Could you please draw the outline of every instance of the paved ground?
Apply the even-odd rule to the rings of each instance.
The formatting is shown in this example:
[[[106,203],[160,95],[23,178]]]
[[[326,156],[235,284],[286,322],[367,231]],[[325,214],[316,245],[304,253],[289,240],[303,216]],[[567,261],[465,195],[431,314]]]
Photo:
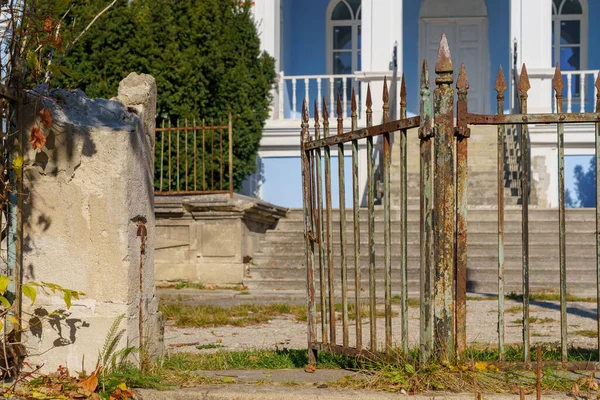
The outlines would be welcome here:
[[[397,393],[387,393],[362,390],[342,390],[330,387],[331,383],[355,372],[340,370],[317,370],[313,375],[300,370],[229,370],[225,371],[197,371],[201,374],[229,382],[233,380],[235,384],[205,385],[200,387],[166,392],[143,390],[138,391],[138,398],[146,400],[171,399],[179,400],[198,399],[215,400],[322,399],[335,400],[358,399],[396,399],[405,395]],[[165,328],[165,342],[169,352],[213,352],[223,350],[262,349],[306,349],[307,328],[305,322],[296,322],[292,316],[276,317],[266,324],[248,327],[178,328],[168,323]],[[175,302],[189,304],[212,304],[226,307],[238,304],[257,304],[280,303],[305,304],[304,293],[287,291],[253,292],[225,290],[163,289],[158,291],[163,302]],[[495,345],[497,341],[497,300],[469,300],[467,304],[468,342]],[[531,342],[558,343],[560,336],[560,315],[558,302],[543,301],[531,303]],[[568,307],[569,345],[594,348],[596,339],[588,337],[590,331],[595,331],[597,316],[594,303],[572,303]],[[521,326],[517,320],[523,317],[519,302],[507,300],[505,305],[506,315],[506,343],[520,343],[522,339]],[[412,306],[409,310],[409,338],[411,347],[418,343],[419,309]],[[462,394],[427,393],[409,397],[420,400],[429,399],[474,399],[474,393]],[[518,395],[483,395],[486,400],[518,399]],[[565,394],[545,394],[542,399],[556,400],[574,398]],[[377,325],[378,338],[380,343],[384,332],[383,319],[379,319]],[[393,331],[396,338],[399,331],[399,317],[393,318]],[[363,320],[364,343],[368,342],[368,320]],[[355,322],[349,328],[351,346],[355,340]],[[219,348],[198,350],[197,345],[215,344]],[[341,321],[337,321],[338,337],[341,337]],[[393,310],[398,313],[398,307],[394,305]],[[526,399],[533,399],[535,395],[529,395]]]
[[[167,323],[165,331],[165,341],[170,351],[197,352],[208,352],[222,350],[235,350],[259,348],[264,349],[287,348],[300,349],[306,347],[307,329],[305,322],[296,322],[292,316],[276,317],[267,324],[249,327],[177,328]],[[197,290],[181,290],[169,289],[160,291],[161,299],[169,301],[176,301],[188,304],[210,304],[224,306],[247,303],[260,304],[277,302],[282,303],[305,304],[303,293],[278,291],[249,293],[237,291]],[[468,300],[467,305],[467,338],[469,343],[488,345],[497,344],[497,300]],[[592,336],[597,328],[595,303],[577,302],[569,302],[568,307],[568,344],[577,347],[594,348],[597,340]],[[546,301],[530,302],[531,343],[558,343],[560,339],[560,314],[558,302]],[[505,303],[505,343],[522,343],[522,331],[520,322],[522,318],[521,303],[508,299]],[[419,330],[419,308],[409,307],[409,339],[411,348],[418,344]],[[383,340],[384,328],[384,319],[377,319],[377,335],[379,344]],[[363,343],[368,343],[369,320],[362,319]],[[393,318],[392,330],[395,339],[400,331],[400,318]],[[350,320],[349,330],[351,346],[355,341],[356,323]],[[216,349],[197,350],[196,345],[214,344],[220,347]],[[342,337],[341,320],[336,322],[337,337]],[[399,306],[392,306],[395,313],[400,311]]]

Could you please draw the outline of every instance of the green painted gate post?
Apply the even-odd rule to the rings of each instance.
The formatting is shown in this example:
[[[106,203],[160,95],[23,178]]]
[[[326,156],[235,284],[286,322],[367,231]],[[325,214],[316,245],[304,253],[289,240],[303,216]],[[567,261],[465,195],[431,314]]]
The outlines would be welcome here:
[[[435,356],[441,361],[451,361],[455,358],[454,321],[454,293],[453,289],[455,256],[455,209],[454,159],[455,133],[453,120],[454,114],[454,91],[451,85],[453,81],[453,67],[447,40],[445,34],[442,36],[435,67],[437,86],[434,90],[433,100],[434,108],[434,131],[435,159],[434,188],[434,282],[434,348]]]

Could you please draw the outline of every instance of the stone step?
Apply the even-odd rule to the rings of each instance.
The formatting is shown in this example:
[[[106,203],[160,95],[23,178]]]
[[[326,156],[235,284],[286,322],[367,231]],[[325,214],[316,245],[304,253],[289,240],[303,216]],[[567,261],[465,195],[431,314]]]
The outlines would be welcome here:
[[[265,243],[255,258],[260,255],[272,255],[277,256],[284,254],[287,256],[305,256],[305,251],[304,246],[300,246],[296,243],[291,243]],[[557,244],[551,243],[529,243],[529,254],[530,258],[558,258],[559,254],[559,250]],[[577,243],[571,243],[566,249],[567,261],[571,258],[596,258],[596,245]],[[491,256],[497,255],[498,247],[497,243],[479,243],[475,245],[468,246],[468,253],[469,257]],[[517,257],[521,256],[522,247],[520,243],[518,244],[505,244],[504,249],[505,258],[513,256]],[[407,252],[409,257],[418,257],[421,253],[419,244],[413,242],[408,245]],[[396,243],[390,248],[392,257],[400,257],[400,243]],[[384,254],[385,246],[381,241],[376,241],[375,248],[375,254]],[[352,243],[348,242],[346,248],[347,256],[353,256],[354,248]],[[361,252],[365,258],[368,251],[368,243],[361,243]],[[334,244],[332,253],[336,256],[340,254],[340,248],[339,244]]]
[[[303,243],[304,237],[303,232],[293,231],[269,231],[261,243]],[[595,245],[596,239],[594,231],[590,230],[582,232],[577,232],[568,230],[566,236],[566,244],[568,248],[578,244]],[[558,233],[549,231],[530,231],[529,244],[550,244],[556,246],[558,245]],[[468,245],[488,244],[497,246],[498,233],[494,232],[481,232],[475,233],[472,233],[468,235]],[[521,231],[506,232],[504,241],[505,245],[521,245]],[[419,230],[410,231],[407,240],[409,246],[419,246]],[[391,243],[394,245],[400,244],[400,230],[392,232]],[[361,247],[368,246],[367,233],[361,230]],[[347,242],[348,246],[353,246],[353,232],[348,229],[347,236]],[[339,230],[335,230],[333,245],[339,245],[340,241]],[[376,241],[381,243],[384,239],[382,231],[376,233]]]

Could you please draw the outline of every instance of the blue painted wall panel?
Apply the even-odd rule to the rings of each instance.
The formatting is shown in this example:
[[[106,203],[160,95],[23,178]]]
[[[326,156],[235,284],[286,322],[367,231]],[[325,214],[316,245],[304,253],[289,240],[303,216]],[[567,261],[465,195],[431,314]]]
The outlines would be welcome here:
[[[269,157],[262,159],[264,176],[262,187],[262,199],[279,206],[294,208],[302,208],[302,188],[301,165],[300,157]],[[332,203],[334,208],[339,207],[338,172],[338,158],[331,156],[332,180]],[[345,199],[347,208],[352,208],[352,173],[351,171],[352,161],[351,157],[345,157],[345,171],[346,192]]]

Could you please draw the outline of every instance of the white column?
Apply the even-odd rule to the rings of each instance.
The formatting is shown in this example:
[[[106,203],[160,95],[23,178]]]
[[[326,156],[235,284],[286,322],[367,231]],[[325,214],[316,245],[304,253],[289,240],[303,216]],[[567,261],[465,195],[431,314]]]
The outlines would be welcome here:
[[[361,84],[363,108],[366,99],[367,83],[370,82],[373,105],[373,124],[380,124],[382,120],[382,109],[383,79],[387,74],[388,80],[388,90],[391,86],[390,79],[392,75],[391,66],[393,55],[394,43],[398,45],[397,55],[398,71],[398,77],[401,78],[403,61],[403,23],[403,0],[362,0],[361,10],[362,16],[361,24],[362,28],[361,58],[362,70],[356,74],[364,82]],[[367,178],[365,161],[361,161],[359,175],[361,187],[366,188]],[[361,160],[366,160],[366,149],[362,149],[361,154]],[[394,97],[390,93],[390,98]]]
[[[552,112],[552,94],[551,83],[553,71],[552,60],[552,0],[511,0],[511,33],[516,35],[518,42],[518,64],[520,69],[521,63],[525,63],[529,74],[531,86],[528,101],[529,112]],[[518,21],[519,26],[515,26]]]
[[[280,62],[281,56],[280,52],[281,34],[281,0],[259,0],[253,5],[252,10],[260,40],[261,50],[267,53],[275,58],[275,64],[277,72],[281,71],[281,66]],[[276,114],[279,107],[279,95],[278,90],[273,89],[273,106],[271,114],[271,118],[283,117]]]
[[[397,43],[398,47],[397,61],[398,65],[398,76],[400,77],[402,72],[403,58],[402,46],[403,32],[402,18],[403,0],[362,0],[362,50],[361,55],[362,70],[359,75],[366,81],[370,81],[373,101],[373,113],[374,124],[381,123],[382,88],[384,74],[391,78],[391,66],[394,44]],[[362,84],[363,94],[363,99],[366,99],[366,84]],[[388,82],[388,89],[392,83]]]

